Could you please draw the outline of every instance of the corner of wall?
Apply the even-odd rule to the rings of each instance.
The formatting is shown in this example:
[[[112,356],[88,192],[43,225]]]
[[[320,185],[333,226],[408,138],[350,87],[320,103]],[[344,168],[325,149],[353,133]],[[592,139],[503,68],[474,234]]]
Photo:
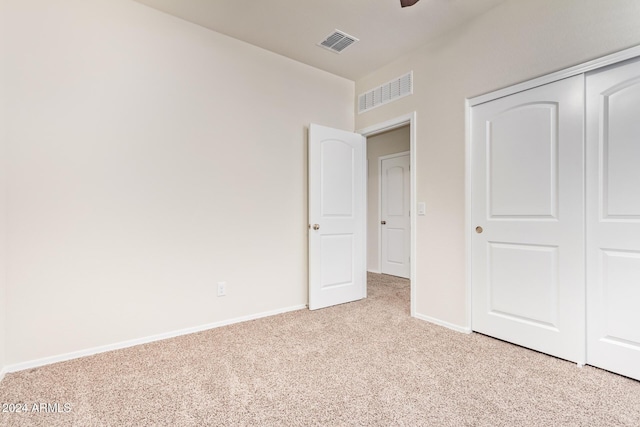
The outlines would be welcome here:
[[[462,326],[455,324],[433,317],[418,313],[414,313],[414,317],[418,319],[458,332],[468,334],[472,333],[472,329],[468,326]]]
[[[5,155],[5,143],[6,141],[4,133],[0,130],[0,380],[1,382],[6,372],[6,322],[6,289],[7,285],[6,278],[6,255],[7,257],[6,242],[6,186],[4,161]],[[4,126],[0,117],[0,127]],[[4,113],[0,109],[0,114]]]
[[[7,241],[6,230],[6,169],[5,164],[6,160],[6,132],[4,119],[5,113],[3,104],[0,104],[0,382],[4,376],[6,369],[6,290],[7,286],[6,275],[6,264],[7,252],[6,243]],[[0,89],[0,99],[5,99],[2,95],[2,89]]]
[[[0,382],[3,379],[6,372],[6,261],[6,178],[5,180],[6,169],[5,165],[6,159],[6,145],[7,135],[6,124],[5,87],[6,78],[4,74],[6,66],[4,62],[5,54],[5,46],[3,40],[7,40],[3,29],[0,33]],[[5,2],[0,0],[0,28],[7,28],[4,24],[6,13],[4,14]]]

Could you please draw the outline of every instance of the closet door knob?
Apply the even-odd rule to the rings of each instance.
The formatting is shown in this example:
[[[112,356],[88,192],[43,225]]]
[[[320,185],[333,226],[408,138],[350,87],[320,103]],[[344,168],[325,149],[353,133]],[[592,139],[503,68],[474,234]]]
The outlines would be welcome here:
[[[475,229],[476,233],[481,234],[483,232],[483,228],[481,226],[477,226]]]

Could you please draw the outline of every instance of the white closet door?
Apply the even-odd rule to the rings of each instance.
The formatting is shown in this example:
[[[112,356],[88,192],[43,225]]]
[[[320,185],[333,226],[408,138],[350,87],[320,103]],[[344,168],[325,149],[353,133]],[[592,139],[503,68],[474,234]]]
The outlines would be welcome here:
[[[640,62],[635,60],[588,74],[587,79],[587,293],[587,363],[640,380]]]
[[[472,217],[474,229],[472,239],[472,328],[476,331],[568,360],[585,363],[584,216],[584,142],[583,138],[584,76],[576,76],[473,107],[471,114],[472,178]]]

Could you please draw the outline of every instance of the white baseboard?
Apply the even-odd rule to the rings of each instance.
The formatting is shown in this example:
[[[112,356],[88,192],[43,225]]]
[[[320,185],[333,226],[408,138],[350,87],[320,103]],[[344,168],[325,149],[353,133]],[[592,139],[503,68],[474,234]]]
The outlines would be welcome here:
[[[454,330],[455,331],[467,334],[473,333],[470,327],[466,327],[450,323],[439,319],[417,313],[413,316],[416,318],[425,321]]]
[[[0,374],[0,380],[5,374],[65,361],[130,347],[190,334],[216,328],[229,325],[285,313],[299,310],[307,308],[305,304],[244,316],[212,323],[165,333],[150,336],[92,348],[34,360],[15,364],[4,367]]]
[[[366,271],[368,272],[378,274],[383,274],[379,271],[370,269],[368,270]]]
[[[7,367],[3,367],[0,371],[0,383],[4,378],[6,373],[8,373]]]

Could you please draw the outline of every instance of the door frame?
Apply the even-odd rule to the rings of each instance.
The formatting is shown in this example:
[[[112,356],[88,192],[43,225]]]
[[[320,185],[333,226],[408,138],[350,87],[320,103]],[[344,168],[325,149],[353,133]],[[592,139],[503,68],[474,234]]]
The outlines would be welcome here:
[[[378,186],[378,224],[382,219],[382,164],[383,160],[392,159],[398,157],[409,156],[409,160],[411,165],[411,150],[378,157],[378,169],[379,173]],[[382,227],[378,227],[378,264],[380,272],[382,273]],[[410,260],[410,269],[412,263]],[[410,209],[411,207],[411,200],[410,202]],[[411,166],[410,168],[410,174],[411,172]]]
[[[410,141],[410,208],[413,213],[417,212],[416,207],[416,174],[417,170],[416,161],[416,118],[417,114],[414,110],[412,113],[407,114],[376,124],[355,131],[366,138],[407,125],[409,125]],[[410,267],[410,313],[411,317],[415,317],[416,293],[416,288],[415,284],[417,279],[416,272],[416,234],[416,222],[417,215],[411,215],[411,251],[410,256],[412,261]],[[365,142],[365,154],[367,148]]]
[[[465,264],[466,276],[465,280],[466,302],[466,329],[473,331],[472,318],[472,237],[473,233],[472,212],[472,170],[471,111],[474,106],[500,98],[558,81],[567,78],[582,74],[640,56],[640,45],[627,49],[551,73],[488,93],[474,97],[465,99]]]

